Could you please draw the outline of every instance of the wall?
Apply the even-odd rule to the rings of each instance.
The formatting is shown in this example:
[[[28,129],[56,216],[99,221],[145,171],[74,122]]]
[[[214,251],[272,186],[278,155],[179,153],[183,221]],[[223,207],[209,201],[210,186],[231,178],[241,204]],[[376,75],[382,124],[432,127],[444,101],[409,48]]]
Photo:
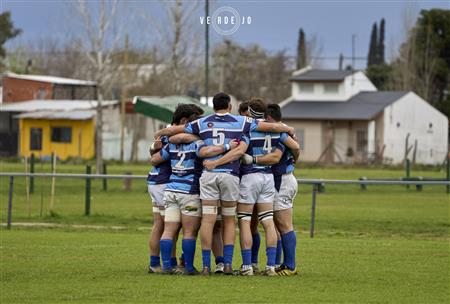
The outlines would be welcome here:
[[[291,93],[293,100],[308,101],[342,101],[344,102],[361,91],[377,91],[376,87],[374,86],[363,72],[357,72],[354,74],[346,77],[343,81],[337,82],[323,82],[319,81],[315,82],[302,82],[296,81],[292,82]],[[325,93],[325,85],[333,83],[338,84],[338,91],[335,93]],[[313,92],[310,93],[301,91],[300,84],[302,83],[309,83],[313,84],[314,88]]]
[[[389,159],[394,163],[400,163],[404,160],[405,146],[405,140],[408,133],[410,133],[409,142],[410,147],[417,140],[416,162],[422,164],[442,164],[448,152],[448,118],[433,107],[424,100],[414,93],[410,92],[389,106],[384,109],[384,142],[386,146],[384,157]],[[412,160],[414,147],[408,157]]]
[[[69,157],[78,157],[80,156],[85,159],[93,158],[95,149],[94,134],[94,128],[95,124],[94,119],[88,120],[63,120],[19,119],[20,135],[20,156],[30,156],[32,152],[37,156],[50,156],[52,152],[55,152],[58,157],[63,160]],[[51,126],[72,127],[72,136],[71,143],[56,143],[51,141]],[[42,151],[30,151],[30,128],[42,128]]]
[[[50,83],[28,80],[12,78],[4,76],[3,81],[3,102],[11,102],[24,101],[36,99],[52,99],[52,84]]]
[[[300,161],[313,162],[317,161],[321,154],[323,149],[322,144],[322,126],[320,121],[290,120],[286,120],[285,123],[293,127],[297,130],[302,129],[304,130],[304,145],[299,148],[301,148]],[[298,140],[302,141],[301,139]],[[299,134],[296,135],[299,136]]]

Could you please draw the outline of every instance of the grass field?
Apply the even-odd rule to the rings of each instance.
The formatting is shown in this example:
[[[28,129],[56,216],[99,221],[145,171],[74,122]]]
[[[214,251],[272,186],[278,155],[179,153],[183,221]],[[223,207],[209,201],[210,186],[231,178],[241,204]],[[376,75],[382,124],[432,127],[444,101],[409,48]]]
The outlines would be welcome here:
[[[294,219],[298,235],[298,258],[301,274],[295,278],[235,277],[214,276],[207,278],[148,275],[146,271],[147,261],[147,237],[151,223],[151,209],[144,182],[134,181],[132,191],[123,190],[121,181],[109,181],[107,192],[101,191],[101,181],[93,181],[92,198],[92,216],[84,217],[84,180],[57,180],[54,215],[50,217],[48,209],[50,188],[50,179],[35,179],[35,193],[30,196],[31,216],[28,216],[24,179],[15,179],[13,222],[40,222],[64,224],[85,224],[126,227],[123,231],[84,229],[76,229],[70,226],[54,229],[28,229],[15,227],[10,231],[1,229],[1,303],[120,302],[191,302],[264,303],[309,302],[354,303],[368,302],[413,303],[448,303],[450,290],[449,214],[450,198],[443,186],[424,187],[422,192],[399,186],[372,186],[363,192],[356,186],[326,186],[326,192],[318,195],[317,207],[316,238],[308,238],[311,192],[311,186],[302,186],[296,199]],[[402,177],[402,170],[355,168],[301,169],[297,171],[299,177],[356,179],[361,176],[374,177]],[[147,168],[143,165],[110,166],[109,173],[121,173],[146,174]],[[8,186],[7,178],[0,178],[1,220],[5,224]],[[22,164],[2,162],[1,171],[23,171]],[[429,169],[421,171],[413,171],[413,175],[442,177],[445,173]],[[84,172],[84,167],[73,165],[60,165],[58,172]],[[236,245],[235,266],[239,265],[240,255]],[[38,166],[37,171],[49,171],[49,165]],[[198,246],[196,264],[200,267],[200,251]],[[264,263],[264,248],[261,248],[261,258]]]

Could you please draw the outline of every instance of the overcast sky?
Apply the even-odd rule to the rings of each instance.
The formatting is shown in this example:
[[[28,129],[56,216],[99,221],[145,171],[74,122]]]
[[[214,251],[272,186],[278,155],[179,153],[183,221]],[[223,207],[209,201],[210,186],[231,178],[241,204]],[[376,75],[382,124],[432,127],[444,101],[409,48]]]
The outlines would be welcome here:
[[[218,8],[222,6],[230,6],[236,9],[241,16],[251,16],[251,24],[241,25],[236,33],[229,37],[233,40],[242,44],[257,43],[268,50],[275,51],[285,49],[290,54],[295,55],[298,31],[301,26],[304,30],[307,36],[316,35],[319,39],[323,50],[321,55],[328,58],[323,61],[323,67],[337,68],[337,58],[341,52],[346,56],[351,56],[351,46],[352,34],[356,34],[356,56],[366,57],[368,46],[372,24],[382,18],[386,18],[386,52],[388,59],[393,56],[391,51],[397,49],[403,38],[402,16],[406,10],[411,11],[417,16],[421,9],[441,8],[450,9],[449,5],[450,1],[293,1],[219,1],[212,1],[210,16]],[[11,11],[14,25],[23,30],[22,36],[7,44],[12,47],[18,44],[45,39],[49,37],[60,40],[67,39],[69,31],[78,31],[72,20],[72,15],[67,4],[62,1],[40,1],[0,0],[0,7],[2,11]],[[152,11],[157,16],[161,10],[159,1],[129,1],[123,11],[127,13],[123,17],[127,24],[127,31],[133,44],[138,45],[151,45],[154,41],[145,34],[151,32],[149,25],[138,16],[138,12],[142,10]],[[202,30],[199,19],[204,13],[202,9],[192,16],[201,36]],[[211,39],[213,43],[221,42],[224,37],[218,34],[211,28]],[[366,63],[358,60],[356,65],[359,69],[365,67]]]

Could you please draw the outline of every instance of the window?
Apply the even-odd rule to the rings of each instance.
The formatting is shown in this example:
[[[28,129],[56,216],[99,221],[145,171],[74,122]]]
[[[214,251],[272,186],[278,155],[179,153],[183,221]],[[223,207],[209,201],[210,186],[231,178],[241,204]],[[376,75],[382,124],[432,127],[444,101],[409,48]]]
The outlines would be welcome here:
[[[324,93],[327,94],[334,94],[338,93],[338,84],[336,83],[325,83],[324,86]]]
[[[300,146],[300,150],[304,151],[305,137],[305,130],[302,128],[297,128],[296,130],[295,128],[295,133],[298,139],[298,142]]]
[[[42,100],[46,98],[46,92],[45,88],[39,88],[38,92],[38,96],[37,100],[38,99]]]
[[[356,148],[357,152],[366,152],[367,148],[367,131],[365,130],[357,130],[356,137],[357,142],[357,146]]]
[[[299,86],[300,92],[303,93],[313,93],[314,91],[314,84],[312,83],[300,83]]]
[[[69,143],[71,142],[72,128],[70,127],[52,127],[51,130],[51,140],[52,142],[63,143]]]
[[[35,150],[39,151],[42,150],[42,128],[31,128],[30,131],[30,150]]]

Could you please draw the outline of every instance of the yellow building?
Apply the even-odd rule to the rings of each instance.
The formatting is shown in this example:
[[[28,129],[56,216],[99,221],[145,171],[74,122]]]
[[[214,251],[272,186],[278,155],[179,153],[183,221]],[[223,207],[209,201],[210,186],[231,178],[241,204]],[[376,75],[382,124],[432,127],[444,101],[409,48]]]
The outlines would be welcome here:
[[[19,120],[19,152],[20,156],[29,156],[33,153],[38,157],[50,156],[54,152],[60,160],[64,160],[71,157],[74,157],[86,159],[93,158],[95,154],[95,111],[91,110],[85,110],[81,111],[43,111],[28,113],[24,113],[16,116]]]

